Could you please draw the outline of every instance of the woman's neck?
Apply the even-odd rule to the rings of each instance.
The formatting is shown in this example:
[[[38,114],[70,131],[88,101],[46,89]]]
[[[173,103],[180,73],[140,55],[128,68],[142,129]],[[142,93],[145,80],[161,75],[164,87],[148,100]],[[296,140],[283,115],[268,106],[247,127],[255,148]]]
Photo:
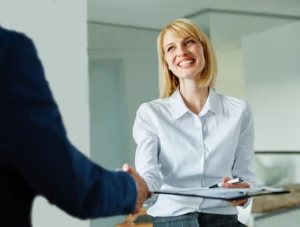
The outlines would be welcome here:
[[[198,87],[194,84],[195,85],[191,84],[190,85],[186,84],[182,85],[182,83],[179,88],[180,93],[186,105],[190,110],[196,114],[199,114],[201,111],[206,102],[207,98],[209,94],[209,88],[207,87]]]

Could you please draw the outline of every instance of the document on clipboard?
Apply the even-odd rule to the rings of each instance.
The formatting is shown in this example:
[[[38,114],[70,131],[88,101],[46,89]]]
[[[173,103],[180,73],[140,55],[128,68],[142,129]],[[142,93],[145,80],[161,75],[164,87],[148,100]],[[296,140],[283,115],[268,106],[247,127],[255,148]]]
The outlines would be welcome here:
[[[212,199],[231,200],[235,200],[239,199],[265,195],[275,195],[289,193],[291,192],[281,188],[261,187],[259,188],[182,188],[162,189],[154,191],[153,190],[153,194],[158,194],[173,195],[180,196],[199,197]]]

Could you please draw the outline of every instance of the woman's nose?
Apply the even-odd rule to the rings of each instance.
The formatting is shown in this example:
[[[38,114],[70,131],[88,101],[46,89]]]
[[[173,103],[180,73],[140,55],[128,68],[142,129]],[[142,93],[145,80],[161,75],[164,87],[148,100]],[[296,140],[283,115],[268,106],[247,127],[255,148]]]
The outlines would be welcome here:
[[[185,47],[183,46],[181,46],[177,48],[177,56],[185,56],[187,53],[187,51]]]

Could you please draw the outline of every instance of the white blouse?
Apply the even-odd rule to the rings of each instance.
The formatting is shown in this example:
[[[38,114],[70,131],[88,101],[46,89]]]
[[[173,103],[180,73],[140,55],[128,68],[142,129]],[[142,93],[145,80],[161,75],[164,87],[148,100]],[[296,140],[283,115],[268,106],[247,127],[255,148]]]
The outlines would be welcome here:
[[[135,160],[136,169],[146,182],[150,191],[158,189],[195,188],[207,187],[220,182],[223,177],[240,177],[252,187],[255,187],[255,175],[252,168],[254,155],[254,126],[251,110],[247,102],[231,97],[218,94],[212,89],[210,89],[208,98],[201,112],[197,115],[190,111],[185,104],[177,88],[171,97],[164,99],[158,99],[141,105],[137,112],[133,130],[133,136],[137,145]],[[174,216],[192,212],[198,212],[222,214],[237,214],[237,208],[229,205],[227,201],[168,195],[159,195],[155,203],[148,210],[148,214],[155,216]]]

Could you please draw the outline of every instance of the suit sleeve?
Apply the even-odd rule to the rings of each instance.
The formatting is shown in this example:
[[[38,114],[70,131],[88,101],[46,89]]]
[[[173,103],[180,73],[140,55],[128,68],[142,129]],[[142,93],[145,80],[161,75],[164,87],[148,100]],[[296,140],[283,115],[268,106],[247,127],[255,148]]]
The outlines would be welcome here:
[[[5,130],[5,146],[4,156],[13,167],[36,193],[45,197],[52,203],[74,216],[84,219],[88,218],[101,217],[130,213],[134,210],[137,196],[136,186],[132,177],[124,172],[109,171],[92,162],[80,152],[69,142],[60,113],[44,75],[43,68],[33,43],[30,39],[23,35],[17,33],[5,57],[2,70],[0,91],[2,103],[1,118],[2,130]]]

